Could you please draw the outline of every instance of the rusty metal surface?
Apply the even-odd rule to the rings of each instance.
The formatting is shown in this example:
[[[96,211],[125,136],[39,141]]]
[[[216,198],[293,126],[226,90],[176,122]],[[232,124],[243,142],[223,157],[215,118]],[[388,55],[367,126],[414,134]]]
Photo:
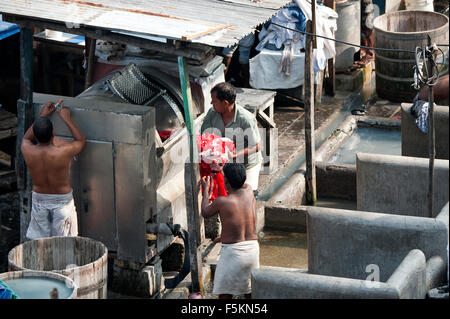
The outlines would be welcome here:
[[[9,0],[0,2],[0,12],[25,17],[30,17],[63,23],[69,28],[76,28],[85,26],[125,32],[142,36],[157,36],[170,39],[183,40],[215,46],[222,47],[233,45],[240,39],[251,32],[255,27],[271,18],[281,8],[291,2],[286,0],[261,0],[261,2],[254,2],[250,0],[173,0],[169,1],[161,0],[146,1],[142,0],[125,1],[121,0],[111,0],[107,2],[100,0],[83,1],[79,0]]]

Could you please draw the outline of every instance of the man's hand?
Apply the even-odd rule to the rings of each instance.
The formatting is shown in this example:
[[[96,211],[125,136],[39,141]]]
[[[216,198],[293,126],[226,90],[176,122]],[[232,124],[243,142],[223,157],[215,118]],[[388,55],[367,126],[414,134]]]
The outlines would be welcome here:
[[[204,176],[201,180],[201,181],[203,188],[203,197],[208,199],[208,201],[211,197],[212,193],[211,176]]]
[[[51,115],[55,110],[54,102],[47,102],[42,108],[40,112],[38,117],[42,117]]]
[[[63,104],[61,104],[61,106],[60,110],[57,111],[57,113],[61,118],[64,122],[70,122],[71,120],[70,114],[70,110],[66,108],[65,108]]]
[[[234,162],[237,156],[237,154],[236,150],[230,151],[232,150],[227,149],[227,162]]]

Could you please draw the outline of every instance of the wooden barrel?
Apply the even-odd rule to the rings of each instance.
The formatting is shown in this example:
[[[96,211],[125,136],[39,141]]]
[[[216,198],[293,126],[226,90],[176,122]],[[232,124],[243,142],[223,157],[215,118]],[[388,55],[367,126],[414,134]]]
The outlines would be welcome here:
[[[32,270],[51,271],[71,278],[75,283],[77,287],[77,299],[107,299],[107,255],[108,251],[105,245],[98,241],[89,238],[81,237],[61,237],[57,236],[38,239],[29,241],[19,245],[12,249],[8,255],[8,266],[10,271],[23,270]]]
[[[75,299],[77,296],[77,288],[73,280],[66,276],[57,273],[45,271],[38,271],[27,270],[23,271],[17,271],[2,273],[0,275],[0,280],[4,282],[20,299],[51,299],[53,288],[57,288],[58,292],[57,299]]]
[[[431,37],[432,43],[441,44],[448,44],[449,40],[449,21],[448,17],[440,13],[424,11],[396,11],[378,16],[374,21],[374,45],[376,48],[399,49],[412,51],[414,52],[416,47],[423,47],[427,45],[427,35]],[[414,73],[415,57],[414,53],[377,50],[375,54],[376,90],[378,96],[394,102],[411,102],[418,91],[411,86],[414,82]]]

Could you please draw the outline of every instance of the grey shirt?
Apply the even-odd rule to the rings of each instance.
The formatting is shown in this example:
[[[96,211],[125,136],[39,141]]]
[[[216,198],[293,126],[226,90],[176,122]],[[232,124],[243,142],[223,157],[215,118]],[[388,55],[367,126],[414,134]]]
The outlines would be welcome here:
[[[206,115],[201,128],[201,134],[206,132],[220,136],[230,138],[234,142],[237,152],[247,147],[252,147],[261,141],[261,139],[255,116],[249,111],[237,104],[235,104],[235,111],[233,120],[230,121],[225,127],[221,114],[215,112],[213,108],[211,108]],[[259,164],[262,160],[261,150],[257,152],[249,155],[247,159],[237,157],[237,161],[245,164],[247,170]]]

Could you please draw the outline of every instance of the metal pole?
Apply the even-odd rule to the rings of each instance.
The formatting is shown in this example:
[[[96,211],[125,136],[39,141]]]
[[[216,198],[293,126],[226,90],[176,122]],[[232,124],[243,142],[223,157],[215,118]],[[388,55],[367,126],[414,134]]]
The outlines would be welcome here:
[[[184,57],[178,57],[178,62],[184,109],[186,126],[189,142],[189,162],[185,164],[185,180],[186,202],[186,207],[189,236],[189,251],[192,287],[192,292],[199,292],[203,294],[203,286],[201,255],[197,248],[201,242],[201,229],[199,203],[200,183],[198,165],[197,145],[195,133],[195,125],[192,114],[192,103],[189,76],[185,64]]]
[[[435,148],[435,141],[434,118],[434,97],[433,86],[429,84],[429,94],[428,98],[429,102],[428,109],[428,127],[429,149],[429,177],[428,200],[428,215],[430,218],[433,217],[434,205],[434,170]],[[433,53],[431,45],[431,38],[428,34],[428,57],[427,63],[429,72],[432,72],[432,65],[431,60],[433,57]]]
[[[306,163],[306,199],[308,204],[315,205],[317,196],[316,185],[315,158],[314,120],[314,71],[313,67],[314,63],[313,46],[313,37],[309,35],[306,35],[305,60],[305,79],[304,83],[305,89],[305,129]],[[311,33],[315,33],[315,0],[312,0],[312,16],[313,20],[307,22],[307,30]]]
[[[86,48],[85,46],[86,53],[85,57],[87,58],[87,67],[85,79],[85,89],[89,88],[92,84],[92,82],[94,71],[94,65],[96,57],[95,58],[96,40],[97,39],[85,37]]]

